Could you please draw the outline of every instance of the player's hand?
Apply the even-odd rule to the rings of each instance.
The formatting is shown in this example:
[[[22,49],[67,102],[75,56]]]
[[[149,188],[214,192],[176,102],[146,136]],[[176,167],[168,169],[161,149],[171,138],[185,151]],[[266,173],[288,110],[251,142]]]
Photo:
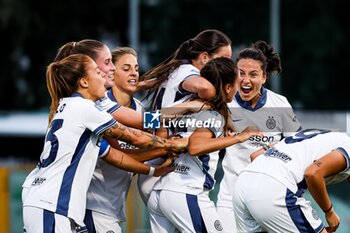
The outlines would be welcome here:
[[[240,133],[235,135],[240,142],[243,142],[247,140],[252,136],[257,136],[255,135],[262,136],[263,136],[263,133],[256,127],[249,126]]]
[[[156,84],[157,80],[157,78],[152,78],[152,79],[140,81],[137,84],[137,91],[144,90],[144,89],[148,89]]]
[[[173,147],[169,148],[169,151],[172,152],[176,153],[176,154],[184,152],[187,150],[188,142],[189,142],[189,138],[187,137],[185,138],[177,138],[171,139],[169,140],[173,141]]]
[[[340,222],[340,218],[334,210],[333,207],[330,211],[325,214],[326,220],[329,225],[329,227],[326,227],[327,232],[335,232],[339,226]]]
[[[164,162],[164,163],[156,167],[155,166],[155,171],[153,176],[158,177],[158,176],[162,176],[168,174],[170,172],[174,171],[176,167],[174,166],[169,166],[173,163],[174,159],[172,158],[167,158]]]

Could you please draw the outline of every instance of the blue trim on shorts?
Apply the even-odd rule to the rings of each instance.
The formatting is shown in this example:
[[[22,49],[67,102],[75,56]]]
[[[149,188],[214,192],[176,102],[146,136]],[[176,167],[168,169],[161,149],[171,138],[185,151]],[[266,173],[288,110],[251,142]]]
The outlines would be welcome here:
[[[96,230],[94,224],[92,213],[92,211],[88,209],[86,209],[84,220],[84,224],[85,224],[87,229],[89,233],[96,233]]]
[[[292,220],[299,231],[301,233],[314,233],[312,232],[318,233],[320,229],[324,228],[322,223],[317,229],[313,229],[309,222],[306,218],[300,207],[300,205],[296,205],[296,203],[297,199],[295,194],[288,189],[287,188],[286,194],[286,198],[285,200],[287,209]]]
[[[55,215],[53,212],[43,209],[43,233],[54,233],[55,231],[55,219],[54,215]]]
[[[193,226],[195,230],[195,232],[207,233],[207,231],[202,217],[198,203],[198,200],[196,195],[186,194],[186,198],[188,209],[189,210]]]

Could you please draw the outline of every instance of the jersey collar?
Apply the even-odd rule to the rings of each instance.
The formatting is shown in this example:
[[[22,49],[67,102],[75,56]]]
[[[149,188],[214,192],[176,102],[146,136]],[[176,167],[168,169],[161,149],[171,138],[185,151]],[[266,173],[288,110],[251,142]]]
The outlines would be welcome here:
[[[262,96],[259,98],[257,103],[254,108],[252,107],[251,106],[249,102],[247,101],[242,100],[238,92],[236,93],[235,98],[237,102],[241,107],[251,111],[255,111],[261,108],[266,104],[267,98],[267,91],[263,86],[261,89]]]
[[[109,98],[110,99],[114,102],[116,102],[119,106],[119,104],[113,94],[112,88],[108,90],[107,91],[107,95]],[[132,97],[131,100],[131,105],[130,107],[134,110],[136,110],[136,103]]]

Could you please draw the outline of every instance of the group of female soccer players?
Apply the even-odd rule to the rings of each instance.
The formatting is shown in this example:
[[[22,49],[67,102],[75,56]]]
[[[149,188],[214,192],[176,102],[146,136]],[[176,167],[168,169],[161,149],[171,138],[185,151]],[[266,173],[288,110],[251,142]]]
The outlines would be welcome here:
[[[110,51],[106,45],[96,40],[85,40],[67,43],[59,49],[54,61],[47,67],[46,82],[52,101],[44,148],[37,166],[28,176],[23,185],[23,216],[25,232],[122,232],[121,223],[125,221],[125,200],[133,173],[139,173],[138,186],[141,197],[149,211],[151,232],[332,232],[336,230],[340,222],[327,193],[325,184],[347,180],[350,173],[349,164],[350,138],[343,133],[312,129],[303,130],[286,98],[265,88],[264,84],[274,73],[282,71],[280,58],[270,45],[263,41],[257,41],[247,48],[240,51],[235,63],[232,59],[231,41],[222,31],[209,29],[182,43],[178,49],[165,61],[143,74],[140,79],[136,52],[131,48],[123,47]],[[162,116],[173,116],[163,121],[183,122],[171,124],[178,127],[162,128],[153,131],[142,129],[142,115],[145,110],[160,111]],[[224,175],[220,185],[217,204],[210,199],[209,194],[216,182],[214,177],[219,159],[219,150],[225,152],[222,163]],[[307,187],[320,207],[324,210],[329,227],[324,227],[317,214],[303,197],[303,192]],[[133,96],[142,89],[149,93],[146,97],[150,104],[146,106]]]

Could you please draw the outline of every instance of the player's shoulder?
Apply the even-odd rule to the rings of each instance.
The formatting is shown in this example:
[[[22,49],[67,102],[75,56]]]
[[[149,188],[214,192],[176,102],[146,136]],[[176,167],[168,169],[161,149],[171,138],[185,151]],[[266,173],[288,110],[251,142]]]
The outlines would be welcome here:
[[[75,109],[77,109],[90,108],[90,107],[95,105],[95,104],[92,100],[84,98],[76,97],[67,97],[69,98],[65,98],[61,99],[60,104],[61,105],[73,105]]]
[[[288,100],[285,96],[282,95],[272,91],[268,89],[266,89],[267,101],[269,104],[281,107],[291,107],[291,106]]]
[[[189,76],[193,76],[195,75],[199,76],[200,74],[200,70],[191,64],[183,63],[185,64],[182,64],[175,70],[174,75],[177,76],[185,76],[185,77]]]

